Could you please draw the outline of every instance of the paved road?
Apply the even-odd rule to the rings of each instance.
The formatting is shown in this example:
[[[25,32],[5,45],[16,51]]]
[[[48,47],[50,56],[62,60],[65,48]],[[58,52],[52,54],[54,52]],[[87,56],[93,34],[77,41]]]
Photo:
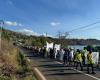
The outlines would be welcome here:
[[[32,51],[26,50],[24,49],[25,52],[29,54],[28,55],[27,57],[29,57],[33,62],[33,67],[37,67],[46,78],[48,80],[100,80],[100,70],[97,70],[95,75],[90,74],[92,75],[90,75],[86,74],[86,70],[83,72],[78,71],[73,69],[73,67],[64,66],[64,65],[54,60],[46,59],[36,56],[33,55]]]

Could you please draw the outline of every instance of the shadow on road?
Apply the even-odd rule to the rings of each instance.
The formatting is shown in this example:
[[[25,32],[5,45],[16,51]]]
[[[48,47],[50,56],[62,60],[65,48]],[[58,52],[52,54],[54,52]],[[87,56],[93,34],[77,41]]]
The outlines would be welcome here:
[[[64,76],[63,75],[69,76],[70,75],[74,75],[78,74],[81,75],[81,73],[76,73],[78,72],[74,73],[56,73],[50,74],[46,74],[47,76],[52,75],[53,76],[58,75],[62,76],[60,75]]]
[[[61,67],[59,68],[64,67],[66,67],[60,64],[47,64],[45,65],[41,65],[38,67],[50,68],[54,68]]]
[[[53,62],[50,60],[42,60],[44,61],[39,61],[42,62]]]
[[[67,69],[58,69],[46,70],[47,71],[61,71],[62,72],[67,70],[71,70],[73,69],[69,69],[65,68]]]

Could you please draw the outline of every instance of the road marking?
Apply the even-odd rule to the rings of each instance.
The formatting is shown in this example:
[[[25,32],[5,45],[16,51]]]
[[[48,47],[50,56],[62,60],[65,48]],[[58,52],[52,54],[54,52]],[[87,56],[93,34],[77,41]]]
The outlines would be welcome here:
[[[100,80],[100,78],[98,78],[89,74],[87,74],[81,71],[77,70],[73,68],[73,70],[74,70],[85,75],[95,79],[98,80]]]
[[[96,79],[96,80],[100,80],[100,78],[98,78],[89,74],[87,74],[83,72],[73,68],[70,68],[80,73],[90,77]],[[63,63],[56,61],[55,62],[59,64],[63,64]]]

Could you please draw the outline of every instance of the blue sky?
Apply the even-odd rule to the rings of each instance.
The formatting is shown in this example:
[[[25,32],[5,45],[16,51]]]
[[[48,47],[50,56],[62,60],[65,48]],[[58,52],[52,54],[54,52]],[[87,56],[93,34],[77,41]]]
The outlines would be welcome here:
[[[32,34],[42,34],[47,32],[49,35],[56,36],[56,35],[58,31],[65,32],[90,24],[95,22],[100,21],[100,0],[0,0],[0,19],[3,19],[6,23],[5,27],[9,29],[22,32],[24,31],[29,32]],[[100,39],[100,23],[94,25],[89,28],[75,31],[71,32],[69,36],[71,38],[93,38]]]

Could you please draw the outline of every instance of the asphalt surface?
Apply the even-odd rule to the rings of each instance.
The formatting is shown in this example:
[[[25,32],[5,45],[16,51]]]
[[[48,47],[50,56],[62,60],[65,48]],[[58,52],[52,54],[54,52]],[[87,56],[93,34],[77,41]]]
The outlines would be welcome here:
[[[47,80],[100,80],[100,69],[95,69],[96,74],[95,75],[91,74],[87,75],[89,74],[86,74],[86,69],[85,67],[83,72],[79,71],[80,69],[76,70],[73,68],[75,67],[65,66],[59,62],[57,61],[46,58],[44,58],[40,57],[32,54],[34,53],[30,50],[28,50],[21,48],[21,50],[23,50],[26,54],[27,52],[27,56],[26,57],[30,58],[31,61],[33,61],[33,67],[37,67],[40,71],[45,77]]]

